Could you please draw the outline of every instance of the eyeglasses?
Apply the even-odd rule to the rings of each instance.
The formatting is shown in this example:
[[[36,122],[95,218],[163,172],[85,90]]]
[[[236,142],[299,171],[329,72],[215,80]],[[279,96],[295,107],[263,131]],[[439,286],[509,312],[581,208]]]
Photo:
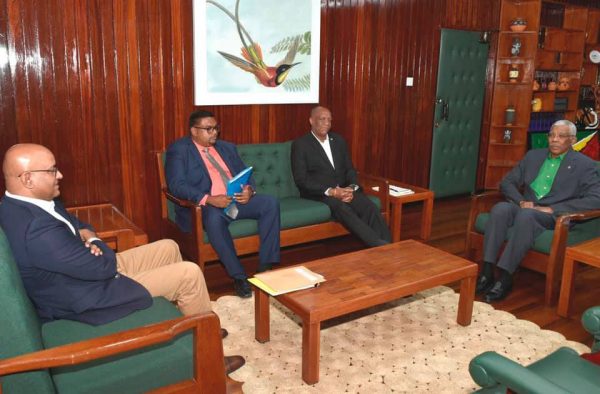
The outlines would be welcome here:
[[[201,130],[203,130],[209,134],[214,132],[219,134],[220,128],[219,124],[214,126],[205,127],[195,126],[191,126],[194,128]]]
[[[55,178],[56,176],[56,175],[59,170],[57,167],[54,167],[50,169],[28,170],[23,172],[17,176],[19,178],[26,173],[43,172],[52,174]]]
[[[561,133],[555,134],[551,132],[550,131],[547,135],[548,138],[551,139],[556,137],[562,140],[565,139],[567,139],[573,137],[575,136],[568,133]]]

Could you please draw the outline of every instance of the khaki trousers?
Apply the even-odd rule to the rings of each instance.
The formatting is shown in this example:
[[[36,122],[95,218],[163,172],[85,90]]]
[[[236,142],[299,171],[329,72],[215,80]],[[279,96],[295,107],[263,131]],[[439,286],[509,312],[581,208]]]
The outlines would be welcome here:
[[[175,302],[182,313],[188,315],[212,311],[210,301],[203,274],[197,264],[182,260],[178,245],[173,240],[165,239],[117,253],[117,268],[118,272],[136,281],[146,288],[153,297],[160,296]]]

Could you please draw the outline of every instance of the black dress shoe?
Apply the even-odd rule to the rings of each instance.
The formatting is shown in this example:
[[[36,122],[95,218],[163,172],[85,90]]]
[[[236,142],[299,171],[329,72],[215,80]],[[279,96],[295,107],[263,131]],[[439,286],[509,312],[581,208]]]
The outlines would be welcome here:
[[[477,280],[476,289],[476,294],[482,294],[487,292],[492,288],[494,284],[493,279],[488,279],[486,276],[480,275]]]
[[[250,286],[246,279],[234,279],[234,289],[237,295],[242,298],[247,298],[251,297],[252,293]]]
[[[512,285],[504,285],[502,282],[498,281],[493,285],[492,289],[488,291],[485,297],[485,302],[490,303],[495,301],[499,301],[505,298],[511,292]]]
[[[256,272],[258,273],[265,272],[271,270],[272,270],[273,267],[271,263],[266,263],[268,264],[260,264]]]
[[[226,329],[222,328],[221,329],[221,338],[223,339],[227,337],[228,335],[228,331]]]
[[[225,372],[227,374],[229,374],[235,371],[240,368],[245,364],[245,360],[242,356],[238,355],[233,355],[235,356],[224,356]]]

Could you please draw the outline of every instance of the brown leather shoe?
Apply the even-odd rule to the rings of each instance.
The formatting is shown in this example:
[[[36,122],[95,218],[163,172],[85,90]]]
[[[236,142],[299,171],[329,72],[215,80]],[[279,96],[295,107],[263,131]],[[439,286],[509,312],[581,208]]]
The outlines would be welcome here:
[[[228,331],[226,329],[222,328],[221,329],[221,335],[222,339],[226,338],[228,335]]]
[[[235,371],[240,368],[245,364],[245,360],[242,356],[238,355],[233,355],[235,356],[224,356],[225,372],[227,374],[229,374]]]

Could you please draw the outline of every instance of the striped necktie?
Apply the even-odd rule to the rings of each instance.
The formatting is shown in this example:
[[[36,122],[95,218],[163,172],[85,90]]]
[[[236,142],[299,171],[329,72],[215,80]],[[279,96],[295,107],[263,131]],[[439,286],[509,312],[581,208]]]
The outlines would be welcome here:
[[[221,177],[225,187],[226,189],[230,178],[229,177],[224,169],[210,153],[209,148],[205,148],[204,151],[208,160],[219,173]],[[233,219],[235,219],[239,213],[237,205],[233,201],[225,210],[226,215],[227,215]]]

